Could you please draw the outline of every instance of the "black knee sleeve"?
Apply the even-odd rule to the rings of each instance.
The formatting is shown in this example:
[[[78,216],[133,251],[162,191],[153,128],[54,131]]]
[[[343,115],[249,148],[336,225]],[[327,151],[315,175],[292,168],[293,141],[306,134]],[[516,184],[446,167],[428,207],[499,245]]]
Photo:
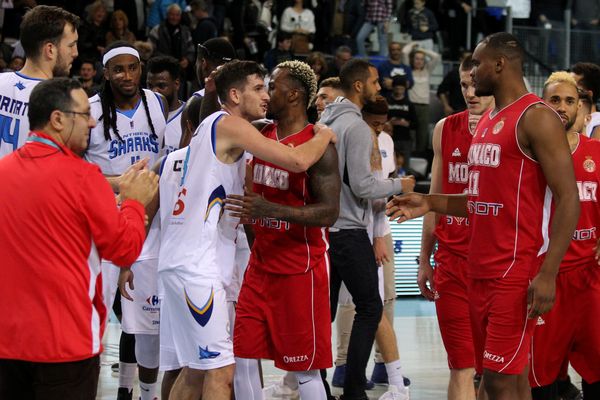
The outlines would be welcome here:
[[[595,382],[590,384],[591,383],[587,383],[585,380],[582,380],[582,388],[584,399],[600,399],[600,381]]]
[[[135,352],[135,335],[126,333],[121,331],[121,335],[119,345],[119,361],[127,363],[137,363]]]
[[[555,381],[553,384],[545,386],[532,388],[531,393],[532,391],[532,400],[559,400],[558,391],[558,386]]]

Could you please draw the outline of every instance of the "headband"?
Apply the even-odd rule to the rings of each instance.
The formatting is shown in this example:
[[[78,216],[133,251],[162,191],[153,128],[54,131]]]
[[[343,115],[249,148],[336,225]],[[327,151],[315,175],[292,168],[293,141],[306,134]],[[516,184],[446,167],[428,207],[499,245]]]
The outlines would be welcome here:
[[[135,49],[131,47],[123,46],[122,47],[118,47],[111,50],[104,54],[102,62],[105,67],[108,62],[108,61],[117,56],[126,54],[131,55],[135,57],[139,60],[140,59],[139,52]]]

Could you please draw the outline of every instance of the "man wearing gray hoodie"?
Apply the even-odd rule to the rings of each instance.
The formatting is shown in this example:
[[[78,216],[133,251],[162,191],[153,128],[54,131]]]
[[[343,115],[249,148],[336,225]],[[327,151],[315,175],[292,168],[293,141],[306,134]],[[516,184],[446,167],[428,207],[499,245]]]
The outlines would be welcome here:
[[[352,296],[357,310],[349,341],[343,400],[361,400],[368,399],[365,392],[365,370],[378,326],[382,315],[382,301],[378,292],[377,264],[367,229],[371,220],[371,200],[386,197],[409,190],[414,184],[414,178],[397,178],[377,179],[371,172],[370,159],[373,143],[369,126],[362,119],[361,110],[368,101],[373,101],[380,89],[377,68],[365,60],[355,59],[345,64],[340,73],[340,80],[344,97],[338,97],[335,102],[328,105],[322,115],[320,122],[329,126],[339,136],[336,145],[340,175],[342,179],[339,217],[330,231],[330,254],[331,262],[330,281],[332,319],[335,318],[340,287],[343,281]]]

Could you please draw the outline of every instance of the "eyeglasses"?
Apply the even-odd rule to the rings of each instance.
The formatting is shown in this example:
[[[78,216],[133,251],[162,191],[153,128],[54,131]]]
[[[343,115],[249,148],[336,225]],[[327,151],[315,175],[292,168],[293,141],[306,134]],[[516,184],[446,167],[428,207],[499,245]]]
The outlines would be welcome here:
[[[205,54],[203,58],[208,58],[212,60],[221,60],[225,62],[233,61],[232,60],[233,58],[228,57],[224,57],[213,53],[203,45],[199,43],[198,43],[197,47],[199,55],[201,53]]]
[[[84,116],[88,121],[91,117],[91,112],[80,112],[69,110],[61,110],[62,112],[76,115],[80,115]]]

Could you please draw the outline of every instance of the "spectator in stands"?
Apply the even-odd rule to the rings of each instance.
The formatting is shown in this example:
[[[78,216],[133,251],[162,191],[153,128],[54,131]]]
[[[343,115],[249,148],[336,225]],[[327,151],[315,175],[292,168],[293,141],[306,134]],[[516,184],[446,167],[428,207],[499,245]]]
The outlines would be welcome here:
[[[371,33],[374,28],[377,28],[378,33],[379,51],[379,55],[384,56],[388,56],[387,34],[389,22],[392,11],[392,0],[365,0],[365,8],[366,10],[365,19],[356,38],[357,51],[359,55],[364,56],[368,55],[365,45],[365,41]]]
[[[315,34],[313,38],[314,50],[326,52],[330,52],[331,48],[329,45],[329,41],[331,37],[333,24],[336,8],[337,0],[318,0],[314,10],[316,30]]]
[[[195,18],[197,22],[192,32],[193,43],[203,43],[208,40],[218,36],[218,30],[217,23],[213,17],[209,13],[209,9],[206,0],[193,0],[190,4],[192,14]]]
[[[129,22],[129,28],[137,38],[146,38],[146,27],[145,23],[147,18],[147,8],[148,0],[114,0],[114,10],[122,10],[128,16]]]
[[[572,41],[573,56],[571,59],[579,61],[597,61],[598,57],[597,38],[596,33],[592,32],[598,30],[600,19],[600,0],[574,0],[572,8],[572,27],[578,31],[573,32]]]
[[[152,5],[146,20],[146,26],[151,29],[155,27],[160,24],[166,20],[168,16],[168,12],[169,8],[173,5],[178,5],[181,10],[185,10],[187,6],[186,0],[155,0]]]
[[[337,48],[335,52],[334,59],[329,63],[327,77],[338,77],[341,69],[346,63],[352,59],[352,51],[350,47],[344,45]]]
[[[136,40],[136,36],[128,29],[129,21],[127,16],[124,12],[120,10],[113,11],[110,21],[110,29],[106,35],[106,39],[105,43],[108,45],[116,41],[124,41],[133,44]]]
[[[292,36],[289,32],[280,31],[277,35],[277,43],[276,47],[266,52],[264,59],[264,64],[269,72],[273,70],[275,66],[282,62],[294,59],[294,56],[290,49],[292,42]]]
[[[87,12],[87,16],[79,29],[78,49],[80,57],[90,59],[99,62],[104,51],[106,36],[108,30],[106,25],[107,17],[107,10],[105,5],[102,0],[97,0],[88,7]]]
[[[597,64],[586,62],[578,62],[571,68],[571,72],[577,83],[579,91],[582,91],[584,96],[587,95],[591,100],[591,108],[590,119],[586,126],[586,136],[598,139],[600,139],[600,112],[597,111],[597,104],[600,97],[600,68]]]
[[[342,34],[344,39],[353,50],[355,53],[357,51],[356,40],[358,34],[364,22],[365,16],[365,8],[362,0],[346,0],[344,5],[343,26]]]
[[[425,154],[430,145],[429,134],[430,77],[433,70],[441,62],[441,56],[437,52],[430,50],[421,48],[417,42],[411,42],[403,48],[404,63],[409,63],[412,68],[414,84],[409,90],[409,98],[414,105],[417,117],[416,132],[416,150],[421,156]]]
[[[392,78],[395,76],[405,76],[407,79],[409,89],[413,84],[413,80],[412,71],[409,65],[402,63],[402,44],[398,42],[391,42],[389,46],[389,55],[388,60],[379,65],[378,70],[381,88],[381,94],[386,97],[392,92]]]
[[[533,52],[536,55],[553,70],[566,68],[568,64],[564,61],[564,50],[565,46],[564,35],[565,22],[564,24],[564,12],[566,8],[566,0],[531,0],[532,10],[532,15],[537,25],[540,29],[540,40],[538,44],[538,50]]]
[[[437,95],[443,107],[444,113],[447,116],[466,109],[466,105],[461,91],[459,70],[459,66],[465,58],[466,56],[472,54],[469,52],[463,52],[457,65],[449,72],[445,75],[437,90]]]
[[[407,32],[411,35],[412,40],[418,43],[421,48],[429,50],[433,50],[433,39],[438,29],[438,23],[433,12],[429,9],[425,7],[426,0],[414,0],[414,7],[408,11],[405,23]]]
[[[323,80],[327,73],[327,69],[328,67],[327,62],[325,58],[322,53],[318,52],[312,52],[306,57],[306,62],[311,68],[315,74],[317,78],[317,82],[318,84]]]
[[[394,147],[397,154],[403,154],[406,165],[409,162],[414,142],[411,135],[411,128],[416,125],[417,118],[414,106],[407,96],[407,89],[408,82],[406,76],[396,75],[392,80],[392,85],[393,89],[391,95],[387,97],[389,113],[388,111],[388,117],[393,129],[391,133],[394,143]]]
[[[79,72],[79,77],[78,79],[81,84],[81,86],[87,94],[88,98],[91,97],[100,91],[100,87],[95,81],[95,77],[97,72],[94,60],[82,60]]]
[[[13,56],[10,61],[7,67],[8,72],[9,71],[20,71],[23,67],[25,63],[25,57]]]
[[[446,30],[447,36],[444,36],[444,40],[448,40],[449,56],[451,60],[455,60],[459,58],[460,54],[460,49],[465,49],[467,38],[466,32],[467,30],[467,21],[470,16],[472,9],[471,1],[459,0],[447,0],[442,4],[444,4],[446,19],[447,29],[442,28],[439,30]],[[458,69],[456,69],[457,72],[456,76],[458,76]]]
[[[296,54],[309,52],[312,48],[312,40],[311,36],[316,32],[315,19],[314,14],[311,9],[305,7],[304,0],[294,0],[294,5],[285,9],[281,18],[281,24],[280,29],[285,32],[292,34],[292,51]]]
[[[195,58],[195,50],[190,29],[181,23],[182,10],[178,4],[171,4],[167,11],[167,16],[166,20],[153,28],[150,32],[149,37],[154,49],[153,55],[172,56],[178,60],[182,69],[182,73],[181,82],[187,81],[187,71],[191,66]],[[186,89],[186,85],[182,83],[180,97],[185,98],[188,93],[183,93]]]

